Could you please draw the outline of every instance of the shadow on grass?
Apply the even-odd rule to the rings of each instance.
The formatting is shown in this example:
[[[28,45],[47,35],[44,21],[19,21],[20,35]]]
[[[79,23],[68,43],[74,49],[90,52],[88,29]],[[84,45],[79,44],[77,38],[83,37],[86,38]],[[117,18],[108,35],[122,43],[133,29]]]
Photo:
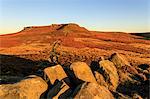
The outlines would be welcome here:
[[[123,84],[119,84],[118,88],[117,86],[117,91],[125,95],[131,96],[135,93],[139,94],[141,96],[145,99],[146,97],[146,99],[149,98],[149,91],[150,87],[149,84],[149,80],[145,80],[147,81],[143,81],[140,83],[133,83],[129,81],[127,81]]]
[[[0,54],[0,84],[9,83],[14,83],[19,81],[25,77],[29,75],[35,74],[34,75],[42,76],[42,71],[41,73],[42,69],[43,69],[48,66],[52,66],[54,64],[51,64],[47,61],[31,61],[33,60],[23,58],[17,57],[13,55],[8,55]]]

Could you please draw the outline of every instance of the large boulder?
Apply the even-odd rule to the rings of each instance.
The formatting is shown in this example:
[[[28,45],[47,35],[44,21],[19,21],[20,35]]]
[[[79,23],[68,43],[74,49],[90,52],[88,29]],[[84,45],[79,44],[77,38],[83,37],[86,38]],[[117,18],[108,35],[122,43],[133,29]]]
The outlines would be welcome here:
[[[121,54],[115,53],[111,55],[111,60],[117,68],[121,68],[123,66],[130,66],[130,64],[126,58],[124,58],[126,57]]]
[[[46,91],[48,86],[46,82],[40,77],[36,76],[29,76],[28,78],[21,81],[17,83],[11,84],[4,84],[0,85],[0,99],[39,99],[42,93]]]
[[[104,72],[104,74],[103,74],[107,83],[108,83],[108,86],[110,90],[116,90],[117,86],[118,86],[119,78],[116,67],[114,65],[111,61],[107,60],[103,60],[99,62],[100,66]]]
[[[95,78],[94,77],[94,76],[89,66],[84,62],[75,62],[71,64],[70,69],[73,73],[72,78],[76,78],[74,79],[76,84],[77,82],[78,84],[82,82],[82,81],[89,82],[97,83]]]
[[[63,66],[57,65],[56,66],[48,67],[44,69],[44,75],[46,76],[47,75],[49,79],[51,84],[53,85],[56,80],[62,80],[66,78],[67,78],[67,76],[65,72],[62,67]]]
[[[99,84],[93,83],[85,83],[83,84],[78,86],[73,94],[74,99],[114,99],[113,95],[111,93],[106,87],[98,85]]]
[[[111,59],[110,59],[114,64],[118,70],[118,72],[120,79],[120,83],[122,83],[129,80],[131,81],[135,81],[134,80],[133,78],[138,79],[145,79],[143,80],[147,79],[141,74],[139,74],[135,67],[130,65],[130,64],[127,59],[124,55],[117,53],[115,53],[111,55]]]
[[[138,71],[134,68],[136,67],[131,66],[127,59],[124,55],[116,53],[115,53],[111,55],[111,60],[117,68],[122,70],[124,72],[130,72],[132,74],[138,74]]]

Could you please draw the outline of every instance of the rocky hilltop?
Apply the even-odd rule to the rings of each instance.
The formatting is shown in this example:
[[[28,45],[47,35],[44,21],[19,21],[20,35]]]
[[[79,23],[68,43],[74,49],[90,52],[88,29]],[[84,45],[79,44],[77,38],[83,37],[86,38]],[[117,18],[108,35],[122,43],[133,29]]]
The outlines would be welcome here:
[[[47,26],[35,26],[25,27],[22,31],[12,34],[0,35],[0,64],[1,68],[0,83],[1,81],[0,90],[0,99],[65,99],[69,98],[82,99],[125,99],[131,98],[136,99],[148,99],[149,97],[150,56],[150,41],[139,35],[132,34],[120,32],[106,32],[90,31],[85,28],[73,23],[67,24],[54,24]]]

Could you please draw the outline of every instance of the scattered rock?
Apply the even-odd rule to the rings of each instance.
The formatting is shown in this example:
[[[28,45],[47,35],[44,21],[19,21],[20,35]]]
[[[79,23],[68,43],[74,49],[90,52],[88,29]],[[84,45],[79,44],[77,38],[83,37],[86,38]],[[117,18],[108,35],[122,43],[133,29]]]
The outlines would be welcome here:
[[[101,86],[95,83],[85,83],[83,84],[79,86],[78,86],[76,90],[77,90],[79,90],[76,94],[76,92],[75,90],[75,94],[74,92],[73,95],[74,99],[114,99],[114,97],[113,96],[107,88],[103,86]]]
[[[111,55],[111,60],[117,68],[119,68],[123,66],[130,66],[130,63],[128,61],[122,54],[115,53]]]
[[[75,79],[75,83],[79,83],[78,84],[82,82],[82,81],[89,82],[97,83],[95,78],[94,77],[94,76],[90,68],[86,63],[82,62],[75,62],[71,64],[70,68],[73,72],[75,74],[71,76],[74,76],[72,77],[77,79]]]
[[[131,81],[134,82],[134,81],[131,77],[132,75],[130,73],[126,72],[125,73],[121,71],[123,70],[118,70],[119,77],[120,83],[123,83],[127,81]]]
[[[21,81],[17,83],[11,84],[4,84],[0,85],[0,99],[39,99],[41,94],[46,91],[48,86],[46,82],[41,78],[37,76],[29,76],[28,78]]]
[[[120,78],[120,83],[122,83],[129,80],[130,81],[134,81],[133,77],[135,76],[133,75],[137,75],[138,77],[139,79],[139,77],[143,79],[145,79],[144,76],[139,75],[137,69],[136,71],[135,67],[131,66],[127,59],[126,59],[124,55],[116,53],[115,53],[111,55],[111,60],[117,68],[118,69],[118,73]]]
[[[107,76],[106,77],[106,81],[108,84],[110,90],[116,90],[117,86],[118,86],[119,78],[116,67],[114,65],[111,61],[107,60],[103,60],[99,62],[100,66],[104,71]],[[107,80],[108,78],[108,82]]]

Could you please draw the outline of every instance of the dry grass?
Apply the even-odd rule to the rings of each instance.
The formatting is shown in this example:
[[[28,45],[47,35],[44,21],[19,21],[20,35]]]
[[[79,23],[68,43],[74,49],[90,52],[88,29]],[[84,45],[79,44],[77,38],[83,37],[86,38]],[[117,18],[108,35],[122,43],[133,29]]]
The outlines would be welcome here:
[[[49,57],[49,53],[51,49],[51,46],[55,40],[62,40],[61,50],[59,50],[60,53],[60,61],[68,61],[70,62],[78,60],[86,61],[89,63],[90,60],[98,60],[100,56],[105,56],[106,58],[110,56],[112,53],[117,52],[126,55],[129,59],[132,64],[137,65],[141,63],[145,63],[149,64],[150,54],[150,41],[148,40],[143,40],[142,37],[135,36],[127,33],[104,32],[99,32],[89,31],[76,25],[71,24],[73,25],[68,26],[62,25],[55,25],[40,27],[34,27],[26,28],[23,30],[17,33],[9,35],[1,35],[0,38],[0,53],[3,54],[19,55],[19,56],[27,58],[34,60],[45,60]],[[61,53],[65,52],[65,54],[61,54]],[[67,36],[66,34],[67,31]]]

